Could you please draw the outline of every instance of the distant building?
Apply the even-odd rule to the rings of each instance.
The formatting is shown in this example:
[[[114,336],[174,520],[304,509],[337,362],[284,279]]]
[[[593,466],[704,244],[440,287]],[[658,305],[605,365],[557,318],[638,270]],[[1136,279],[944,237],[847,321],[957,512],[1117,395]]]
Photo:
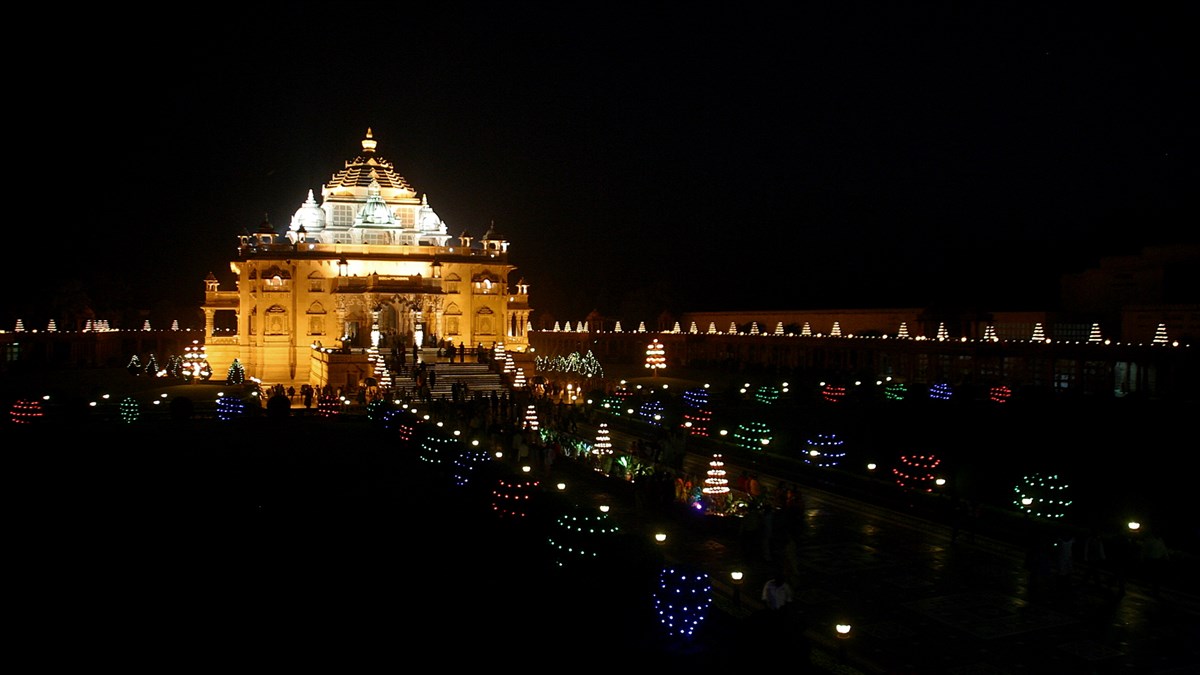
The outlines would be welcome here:
[[[236,288],[224,291],[214,274],[205,279],[205,344],[214,372],[223,372],[236,357],[245,367],[247,376],[269,383],[343,384],[342,378],[371,373],[365,361],[375,352],[436,348],[449,343],[471,349],[502,344],[507,351],[522,352],[528,345],[526,329],[529,323],[528,284],[509,280],[516,267],[508,262],[509,242],[492,228],[476,238],[464,230],[455,236],[431,207],[426,196],[413,189],[391,163],[376,154],[376,142],[368,128],[361,152],[322,187],[319,203],[311,191],[283,232],[267,222],[238,238],[237,257],[229,264],[236,277]],[[330,373],[326,352],[355,355],[345,375]]]

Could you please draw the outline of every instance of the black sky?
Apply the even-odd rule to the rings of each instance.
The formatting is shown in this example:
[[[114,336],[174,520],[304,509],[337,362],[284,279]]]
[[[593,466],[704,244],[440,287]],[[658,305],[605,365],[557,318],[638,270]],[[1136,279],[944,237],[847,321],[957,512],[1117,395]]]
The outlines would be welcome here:
[[[112,14],[60,16],[51,41],[58,60],[27,53],[13,83],[21,105],[8,160],[33,227],[21,227],[13,254],[59,242],[53,274],[37,255],[18,258],[17,272],[80,281],[97,304],[199,303],[209,270],[232,287],[228,266],[237,233],[256,228],[265,216],[281,230],[307,195],[356,154],[367,126],[373,128],[380,149],[456,233],[481,234],[491,223],[511,240],[511,259],[531,286],[534,306],[565,320],[581,320],[594,308],[631,323],[667,310],[970,305],[996,309],[1041,309],[1054,301],[1059,275],[1143,246],[1197,242],[1197,51],[1195,11],[1180,3],[810,3],[782,10],[765,5],[573,6],[548,11],[521,4],[418,10],[400,3],[352,3],[200,8],[179,19]],[[38,316],[46,302],[35,281],[8,314]]]

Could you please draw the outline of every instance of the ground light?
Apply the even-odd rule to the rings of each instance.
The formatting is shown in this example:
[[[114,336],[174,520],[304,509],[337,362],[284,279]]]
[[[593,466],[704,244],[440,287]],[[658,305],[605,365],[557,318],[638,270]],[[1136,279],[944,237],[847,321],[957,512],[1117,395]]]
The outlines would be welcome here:
[[[743,582],[744,572],[736,570],[731,572],[731,579],[733,587],[733,593],[734,607],[741,607],[741,589]]]

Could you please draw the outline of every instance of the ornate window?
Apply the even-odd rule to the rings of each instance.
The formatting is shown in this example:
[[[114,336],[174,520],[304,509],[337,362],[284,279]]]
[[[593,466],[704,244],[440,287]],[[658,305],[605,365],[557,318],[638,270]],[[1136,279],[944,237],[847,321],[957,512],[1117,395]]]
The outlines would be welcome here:
[[[460,335],[460,318],[462,314],[460,307],[455,303],[451,302],[447,307],[443,315],[445,319],[446,333],[451,336]]]
[[[273,305],[266,311],[264,335],[284,335],[288,334],[288,319],[286,309],[279,305]]]
[[[350,227],[354,221],[354,207],[349,204],[333,204],[333,213],[332,224],[336,227]]]
[[[475,321],[475,331],[476,335],[495,335],[495,319],[494,314],[491,309],[484,307],[476,314]]]
[[[390,244],[392,239],[391,232],[386,230],[365,230],[363,234],[363,244],[386,245]]]
[[[309,284],[308,288],[310,292],[324,292],[326,287],[325,280],[320,274],[315,272],[310,275],[308,280]]]

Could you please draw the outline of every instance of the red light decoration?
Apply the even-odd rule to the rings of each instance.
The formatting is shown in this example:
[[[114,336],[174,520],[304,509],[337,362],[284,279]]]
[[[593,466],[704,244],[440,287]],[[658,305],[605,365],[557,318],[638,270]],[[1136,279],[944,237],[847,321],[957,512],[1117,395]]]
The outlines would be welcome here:
[[[19,399],[13,403],[10,409],[10,421],[16,424],[32,424],[44,417],[44,410],[41,401],[36,399]]]
[[[937,477],[934,472],[942,461],[933,455],[906,455],[900,457],[899,466],[892,469],[897,485],[905,489],[927,492],[932,492]]]
[[[529,516],[533,499],[537,491],[539,482],[531,479],[510,481],[501,478],[493,492],[493,498],[492,507],[495,514],[502,519],[523,519]]]
[[[844,399],[846,392],[844,387],[827,384],[822,391],[822,395],[825,401],[832,403],[840,402]]]
[[[1001,384],[1000,386],[992,387],[990,391],[990,401],[1001,404],[1008,402],[1011,398],[1012,392],[1010,388]]]

